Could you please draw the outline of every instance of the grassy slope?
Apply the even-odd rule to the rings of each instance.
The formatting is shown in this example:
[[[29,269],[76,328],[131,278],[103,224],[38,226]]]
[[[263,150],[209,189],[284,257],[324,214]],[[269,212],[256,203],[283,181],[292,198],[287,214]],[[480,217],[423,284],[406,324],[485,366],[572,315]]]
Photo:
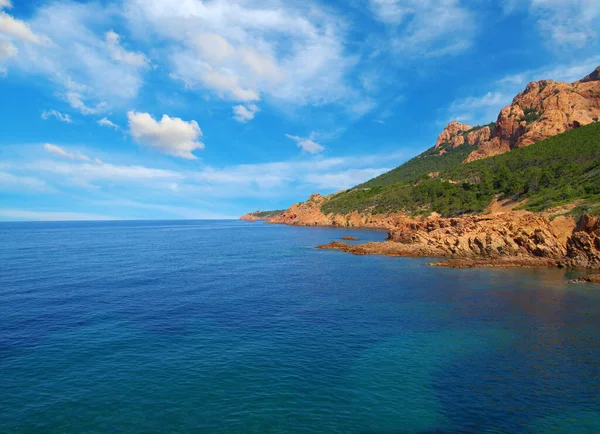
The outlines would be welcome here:
[[[582,200],[582,211],[598,212],[600,200],[600,122],[564,133],[524,148],[519,149],[494,157],[465,164],[461,164],[465,150],[459,147],[439,157],[431,156],[431,149],[390,172],[336,196],[323,204],[322,209],[326,214],[331,212],[343,214],[354,211],[370,211],[375,213],[392,212],[401,210],[411,214],[427,213],[434,211],[447,216],[483,211],[495,195],[521,200],[528,199],[525,209],[540,211],[578,199]],[[434,171],[441,171],[439,179],[427,179],[427,174]],[[455,180],[453,184],[442,180]]]
[[[380,186],[385,186],[401,182],[416,181],[434,172],[442,172],[460,164],[473,151],[473,147],[465,144],[453,149],[449,144],[443,144],[440,149],[431,148],[396,168],[364,183],[355,188],[368,188]],[[493,123],[488,125],[478,126],[462,134],[465,136],[469,133],[474,132],[485,127],[495,128]],[[446,152],[440,155],[442,149]]]

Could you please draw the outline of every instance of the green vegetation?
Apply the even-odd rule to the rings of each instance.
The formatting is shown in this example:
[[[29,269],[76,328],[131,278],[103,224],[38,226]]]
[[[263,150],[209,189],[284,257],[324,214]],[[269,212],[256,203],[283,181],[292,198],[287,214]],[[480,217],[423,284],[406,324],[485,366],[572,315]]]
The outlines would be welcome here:
[[[443,144],[438,148],[431,148],[396,168],[356,187],[357,188],[370,188],[380,186],[386,186],[401,182],[406,182],[422,180],[428,178],[429,173],[442,172],[451,168],[461,163],[473,150],[472,146],[466,144],[453,148],[448,144]],[[489,127],[493,133],[495,129],[495,122],[487,125],[477,126],[463,134],[464,137],[469,133],[477,131],[485,127]]]
[[[464,157],[458,158],[463,149],[457,148],[439,157],[433,157],[430,150],[396,169],[357,187],[334,196],[322,205],[323,212],[346,213],[356,210],[377,213],[403,211],[412,215],[435,211],[445,216],[453,216],[467,213],[482,212],[497,194],[503,199],[528,200],[523,208],[533,211],[539,211],[581,200],[581,206],[574,212],[598,212],[600,200],[600,124],[594,123],[587,126],[572,130],[524,148],[517,149],[501,155],[460,165]],[[446,157],[445,161],[439,163],[441,173],[437,179],[429,179],[426,175],[435,164],[423,160]]]
[[[541,115],[538,111],[532,108],[528,108],[524,110],[524,115],[525,116],[521,117],[520,121],[524,121],[527,123],[531,123],[536,121],[540,119]]]
[[[274,210],[270,211],[256,211],[249,214],[251,215],[258,218],[268,218],[281,214],[287,210]]]
[[[367,182],[355,188],[367,188],[390,185],[399,182],[415,181],[424,178],[428,178],[428,174],[435,172],[440,172],[448,169],[460,163],[473,151],[473,147],[466,144],[460,146],[456,148],[452,148],[447,144],[443,144],[439,149],[431,148],[418,156],[408,161],[402,165]],[[445,151],[440,155],[441,150]]]

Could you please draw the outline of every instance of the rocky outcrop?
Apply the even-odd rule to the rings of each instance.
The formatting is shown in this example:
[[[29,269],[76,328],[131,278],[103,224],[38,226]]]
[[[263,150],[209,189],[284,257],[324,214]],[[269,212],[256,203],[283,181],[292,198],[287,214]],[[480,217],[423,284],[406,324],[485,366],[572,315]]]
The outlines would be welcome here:
[[[600,118],[600,66],[595,71],[584,78],[571,84],[549,80],[543,80],[529,83],[526,88],[513,99],[512,103],[501,111],[497,119],[493,133],[487,138],[482,137],[467,142],[476,146],[475,150],[468,156],[465,162],[472,161],[500,154],[516,148],[527,146],[571,129],[586,125],[596,121]]]
[[[430,264],[437,266],[446,266],[458,268],[489,266],[514,267],[557,267],[600,269],[600,217],[584,215],[577,224],[572,217],[559,216],[551,220],[544,216],[522,211],[497,214],[450,218],[430,217],[423,219],[406,219],[403,223],[390,231],[386,242],[373,242],[355,245],[339,242],[335,242],[317,247],[324,249],[334,249],[358,255],[376,254],[392,256],[422,256],[450,258],[450,260]]]
[[[464,133],[472,129],[470,125],[461,123],[457,121],[453,121],[448,124],[440,134],[436,142],[435,149],[439,148],[445,144],[450,144],[454,148],[459,146],[465,143]]]
[[[566,217],[559,217],[552,222],[545,217],[525,212],[512,212],[503,214],[471,216],[452,218],[431,217],[418,221],[407,221],[404,225],[391,230],[388,238],[399,243],[413,245],[422,245],[432,247],[439,251],[439,256],[471,258],[526,257],[543,258],[558,262],[566,253],[564,230],[563,225]],[[576,226],[573,221],[571,227]]]
[[[501,110],[495,123],[490,126],[475,127],[456,121],[450,122],[439,135],[434,148],[440,150],[439,156],[445,152],[444,146],[455,148],[466,143],[474,148],[464,162],[469,162],[501,154],[516,148],[527,146],[571,129],[587,125],[600,119],[600,65],[595,71],[582,79],[571,84],[549,80],[542,80],[529,83],[524,90],[515,97],[510,105]]]
[[[570,283],[589,283],[600,284],[600,274],[590,274],[590,275],[572,280],[571,279]]]
[[[572,235],[568,240],[566,244],[566,254],[563,263],[565,266],[573,268],[600,268],[600,217],[584,215],[580,220]]]
[[[317,194],[313,194],[307,201],[298,203],[293,205],[287,210],[281,214],[270,219],[271,223],[305,226],[331,226],[331,221],[321,211],[321,206],[327,197]]]
[[[321,210],[321,204],[330,197],[317,194],[313,194],[307,201],[298,203],[293,205],[286,211],[279,215],[269,219],[269,223],[284,224],[298,226],[326,226],[356,228],[367,228],[388,230],[396,226],[407,217],[404,214],[400,213],[374,215],[369,213],[365,214],[354,212],[347,214],[333,214],[325,215]]]
[[[249,222],[262,221],[266,219],[263,217],[259,217],[253,214],[254,213],[249,213],[240,217],[240,220],[249,221]]]
[[[406,219],[403,223],[389,232],[388,242],[354,246],[335,244],[327,246],[356,254],[381,254],[397,256],[425,256],[461,259],[461,266],[465,266],[467,260],[475,260],[507,266],[557,266],[566,253],[565,222],[571,229],[575,226],[575,222],[564,217],[559,217],[553,221],[541,216],[525,212],[512,212],[503,214],[472,216],[453,218],[442,218],[435,216],[422,219]]]

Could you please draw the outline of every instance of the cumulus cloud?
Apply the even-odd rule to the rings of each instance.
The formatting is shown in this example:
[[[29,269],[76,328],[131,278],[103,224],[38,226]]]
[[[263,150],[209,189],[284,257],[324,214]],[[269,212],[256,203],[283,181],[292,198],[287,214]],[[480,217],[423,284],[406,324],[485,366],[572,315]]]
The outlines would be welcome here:
[[[249,104],[247,105],[238,105],[233,107],[234,119],[241,123],[246,123],[254,118],[256,113],[260,111],[259,107],[254,104]]]
[[[101,126],[112,128],[116,130],[119,130],[120,128],[119,126],[108,119],[108,118],[105,117],[97,121],[97,124]]]
[[[90,161],[90,158],[86,156],[78,151],[74,152],[70,152],[59,146],[47,143],[44,145],[44,149],[48,152],[67,159],[85,161]]]
[[[318,137],[318,133],[312,132],[308,138],[304,138],[297,136],[286,134],[286,137],[296,142],[297,146],[303,150],[309,153],[314,154],[321,152],[325,149],[322,145],[314,141]]]
[[[53,117],[58,120],[62,122],[68,123],[72,123],[72,120],[69,114],[63,114],[58,111],[53,109],[54,110],[44,110],[41,115],[41,118],[45,120],[50,119],[48,118]]]
[[[150,114],[131,111],[128,114],[130,133],[140,144],[155,148],[166,154],[188,159],[194,159],[198,158],[192,152],[196,149],[204,149],[205,145],[198,140],[204,135],[195,120],[187,122],[179,118],[172,118],[165,114],[162,117],[160,121],[156,121]]]

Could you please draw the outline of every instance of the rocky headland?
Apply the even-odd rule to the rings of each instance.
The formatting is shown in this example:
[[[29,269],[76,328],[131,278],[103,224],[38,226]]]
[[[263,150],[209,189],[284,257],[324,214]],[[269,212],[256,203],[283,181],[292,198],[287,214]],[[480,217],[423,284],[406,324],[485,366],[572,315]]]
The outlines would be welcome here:
[[[421,256],[445,259],[431,265],[456,267],[489,266],[518,267],[558,267],[600,269],[600,218],[596,213],[570,213],[578,201],[540,212],[532,212],[518,208],[528,201],[526,197],[518,202],[495,197],[484,212],[444,217],[434,212],[408,215],[402,211],[388,212],[362,211],[340,212],[323,212],[338,194],[327,196],[314,194],[306,201],[292,205],[289,209],[268,215],[252,213],[243,216],[244,221],[266,220],[270,223],[303,226],[321,226],[380,229],[388,232],[388,241],[353,244],[337,241],[317,247],[321,249],[333,249],[358,255]],[[597,122],[600,115],[600,66],[593,73],[572,84],[544,80],[530,83],[510,104],[501,111],[495,123],[475,127],[455,121],[450,123],[439,136],[434,146],[424,158],[440,158],[458,148],[470,150],[462,164],[495,156],[528,146],[550,137]],[[588,176],[599,176],[595,167]],[[436,178],[438,173],[429,173],[429,178]],[[472,183],[482,182],[476,179]]]

